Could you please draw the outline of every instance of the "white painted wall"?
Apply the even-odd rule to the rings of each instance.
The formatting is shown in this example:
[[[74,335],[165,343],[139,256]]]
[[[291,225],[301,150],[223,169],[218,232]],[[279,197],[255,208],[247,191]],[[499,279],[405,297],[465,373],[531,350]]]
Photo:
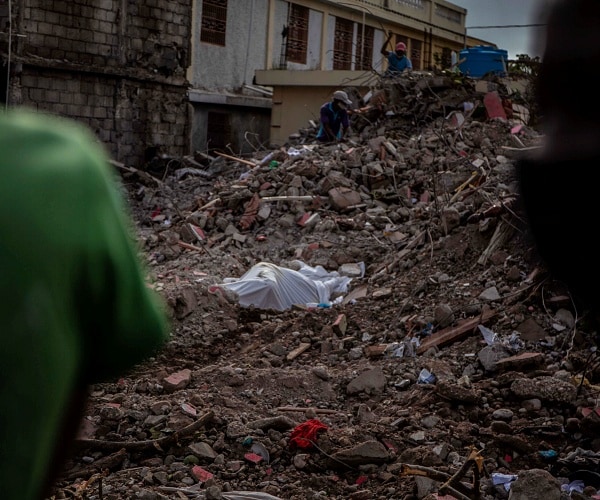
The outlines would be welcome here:
[[[382,30],[376,29],[374,33],[373,59],[372,66],[378,73],[382,74],[385,70],[387,68],[387,64],[385,62],[385,57],[381,55],[380,50],[386,38],[386,36]],[[388,50],[392,49],[390,47]]]
[[[193,87],[208,90],[220,90],[233,91],[239,89],[245,84],[251,84],[256,70],[266,68],[268,8],[269,0],[229,0],[226,34],[226,43],[225,47],[200,42],[202,4],[201,0],[197,0],[197,6],[193,23],[192,56],[193,60],[190,81]]]

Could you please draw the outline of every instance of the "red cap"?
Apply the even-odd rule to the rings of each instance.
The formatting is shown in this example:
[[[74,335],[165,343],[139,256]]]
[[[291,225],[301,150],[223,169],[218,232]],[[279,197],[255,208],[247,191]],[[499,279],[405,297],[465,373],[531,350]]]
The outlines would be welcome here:
[[[405,43],[401,42],[400,42],[396,44],[395,50],[398,51],[402,51],[406,52],[406,50],[407,48]]]

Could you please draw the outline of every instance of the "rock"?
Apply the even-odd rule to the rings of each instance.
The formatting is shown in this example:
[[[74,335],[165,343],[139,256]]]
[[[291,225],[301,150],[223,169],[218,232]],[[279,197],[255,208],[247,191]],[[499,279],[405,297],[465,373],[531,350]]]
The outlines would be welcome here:
[[[489,302],[497,301],[501,299],[501,297],[496,287],[490,287],[482,292],[478,297],[480,299],[484,301]]]
[[[509,496],[509,500],[529,500],[537,498],[547,500],[561,500],[561,492],[560,483],[549,472],[539,469],[522,470],[518,475],[518,479],[511,484]]]
[[[329,466],[336,469],[340,468],[340,462],[356,467],[367,464],[383,464],[389,460],[389,454],[383,445],[377,441],[367,441],[345,449],[339,450],[332,454],[333,460],[329,460]]]
[[[575,400],[575,386],[569,382],[558,379],[555,377],[544,376],[533,379],[525,378],[520,378],[514,381],[511,385],[511,391],[518,397],[525,399],[530,399],[534,398],[557,403],[568,403]]]
[[[212,459],[216,458],[217,454],[208,443],[202,442],[197,443],[193,443],[189,445],[189,450],[200,458]]]
[[[386,378],[381,368],[377,367],[364,372],[350,382],[346,388],[346,392],[350,395],[354,395],[365,391],[367,394],[378,393],[382,392],[386,384]]]
[[[187,369],[184,369],[169,376],[162,381],[166,392],[173,392],[184,388],[188,386],[191,380],[191,370]]]

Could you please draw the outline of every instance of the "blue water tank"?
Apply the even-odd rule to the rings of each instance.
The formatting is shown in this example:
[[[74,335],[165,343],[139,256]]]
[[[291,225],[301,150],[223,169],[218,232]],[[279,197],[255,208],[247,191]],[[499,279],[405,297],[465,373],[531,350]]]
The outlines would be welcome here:
[[[499,76],[507,76],[507,69],[508,51],[501,49],[496,49],[491,46],[485,46],[481,45],[470,48],[461,50],[459,54],[459,69],[466,76],[474,78],[479,78],[487,74],[493,74]]]

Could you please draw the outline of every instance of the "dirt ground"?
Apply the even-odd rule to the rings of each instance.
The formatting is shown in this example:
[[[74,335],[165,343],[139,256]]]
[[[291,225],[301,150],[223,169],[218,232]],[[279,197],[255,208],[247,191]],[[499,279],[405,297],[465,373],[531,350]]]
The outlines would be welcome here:
[[[546,273],[527,234],[514,177],[515,150],[540,145],[540,136],[533,127],[474,113],[459,127],[446,112],[470,97],[482,111],[482,95],[463,85],[441,91],[429,102],[426,93],[404,95],[403,105],[377,110],[344,144],[316,145],[308,133],[299,133],[295,142],[273,151],[258,150],[253,158],[198,155],[191,162],[159,158],[144,171],[121,166],[119,170],[132,210],[151,284],[169,304],[172,324],[171,338],[160,352],[121,379],[93,386],[75,454],[56,485],[55,498],[122,499],[324,499],[509,498],[501,477],[517,478],[523,471],[541,468],[566,485],[583,476],[589,499],[598,486],[596,453],[599,449],[594,358],[595,333],[563,287]],[[351,278],[348,287],[317,307],[297,304],[285,310],[240,305],[239,297],[221,285],[264,261],[285,268],[298,268],[297,261]],[[343,187],[353,203],[344,205],[330,190]],[[453,103],[437,113],[427,103],[444,99]]]

